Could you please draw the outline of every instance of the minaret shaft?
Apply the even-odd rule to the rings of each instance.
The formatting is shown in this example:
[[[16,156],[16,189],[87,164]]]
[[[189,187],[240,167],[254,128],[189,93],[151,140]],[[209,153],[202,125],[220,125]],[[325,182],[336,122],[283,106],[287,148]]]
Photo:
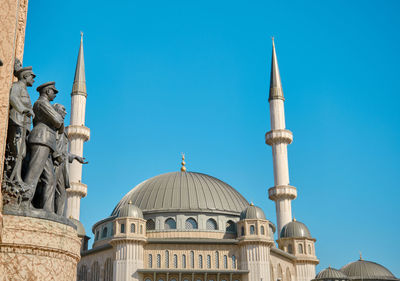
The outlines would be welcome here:
[[[68,126],[68,135],[70,142],[69,149],[71,153],[83,157],[83,145],[90,137],[90,130],[85,125],[86,98],[87,98],[85,76],[83,48],[83,39],[81,35],[81,42],[77,62],[74,81],[71,96],[71,109],[70,126]],[[79,221],[80,213],[80,200],[87,195],[87,186],[81,182],[82,178],[82,164],[74,160],[70,165],[70,184],[71,186],[67,191],[66,217],[71,217]]]
[[[285,120],[284,103],[284,99],[280,76],[274,42],[273,47],[271,69],[270,94],[269,97],[270,109],[271,131],[266,134],[266,143],[272,147],[274,178],[274,187],[269,189],[269,198],[275,202],[276,206],[278,237],[281,230],[285,224],[289,223],[292,219],[291,201],[296,198],[297,194],[296,188],[289,185],[289,175],[288,160],[287,145],[291,143],[293,139],[292,133],[286,129]]]

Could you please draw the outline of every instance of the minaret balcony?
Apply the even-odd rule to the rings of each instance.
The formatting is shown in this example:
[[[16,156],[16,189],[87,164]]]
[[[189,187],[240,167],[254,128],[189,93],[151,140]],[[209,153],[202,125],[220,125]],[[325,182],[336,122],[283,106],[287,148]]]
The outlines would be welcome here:
[[[284,199],[288,199],[292,200],[296,198],[297,196],[297,190],[294,186],[286,185],[280,185],[276,186],[269,188],[268,192],[269,196],[269,199],[276,201],[277,200]]]
[[[280,129],[276,130],[272,130],[266,133],[265,138],[266,145],[267,144],[271,146],[274,144],[284,143],[288,144],[292,143],[293,139],[293,135],[291,131],[284,129]]]
[[[90,129],[87,127],[83,125],[71,125],[67,127],[67,133],[70,140],[74,139],[81,138],[85,141],[88,141],[90,138]]]
[[[81,197],[82,198],[86,196],[87,194],[87,185],[79,182],[80,183],[75,182],[71,182],[70,184],[70,188],[68,189],[67,190],[67,194],[72,195],[77,195]]]

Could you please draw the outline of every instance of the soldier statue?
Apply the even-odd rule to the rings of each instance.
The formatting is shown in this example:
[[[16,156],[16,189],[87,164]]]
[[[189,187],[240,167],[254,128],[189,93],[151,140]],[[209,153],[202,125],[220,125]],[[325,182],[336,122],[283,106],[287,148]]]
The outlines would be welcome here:
[[[35,116],[33,120],[34,126],[29,136],[28,141],[30,152],[30,157],[24,181],[29,187],[29,190],[24,194],[21,208],[28,208],[32,207],[32,201],[36,191],[39,180],[41,181],[41,190],[39,198],[35,199],[34,206],[37,208],[42,208],[46,211],[50,212],[54,212],[54,204],[56,181],[52,155],[57,149],[56,141],[57,131],[61,134],[64,130],[64,124],[62,116],[54,109],[50,102],[54,100],[58,91],[55,87],[55,82],[47,82],[36,88],[40,95],[39,99],[34,103],[33,110]]]
[[[32,71],[32,67],[22,67],[18,61],[16,61],[14,74],[18,79],[18,81],[13,83],[10,92],[10,105],[7,141],[6,161],[10,161],[6,167],[6,174],[7,180],[11,183],[15,183],[21,187],[25,186],[22,180],[21,172],[23,161],[26,155],[26,139],[31,128],[31,117],[34,117],[31,101],[27,88],[33,86],[35,75]],[[9,168],[7,172],[7,167]]]
[[[76,160],[82,164],[87,164],[84,158],[74,154],[68,153],[68,145],[69,141],[66,131],[57,133],[57,151],[53,155],[55,163],[56,186],[55,199],[55,212],[59,215],[63,215],[65,205],[66,197],[66,189],[70,188],[69,175],[69,164]],[[59,113],[64,120],[67,113],[64,106],[61,104],[56,103],[53,106],[55,110]]]

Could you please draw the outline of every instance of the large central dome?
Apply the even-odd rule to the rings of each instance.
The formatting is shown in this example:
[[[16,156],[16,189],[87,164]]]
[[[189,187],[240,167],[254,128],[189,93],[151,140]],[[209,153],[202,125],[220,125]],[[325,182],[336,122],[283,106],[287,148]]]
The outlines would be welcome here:
[[[227,213],[240,216],[240,212],[248,206],[247,200],[231,186],[220,180],[211,176],[204,174],[192,172],[171,172],[154,177],[139,184],[124,196],[114,209],[111,216],[118,215],[120,208],[130,201],[142,210],[145,215],[149,213],[178,212],[200,212]]]

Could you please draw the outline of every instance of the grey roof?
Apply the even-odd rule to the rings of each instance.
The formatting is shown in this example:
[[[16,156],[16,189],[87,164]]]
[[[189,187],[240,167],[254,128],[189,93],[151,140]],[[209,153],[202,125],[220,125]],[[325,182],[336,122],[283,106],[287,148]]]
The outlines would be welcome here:
[[[68,219],[73,222],[76,225],[77,229],[78,236],[81,237],[86,236],[86,234],[83,224],[78,220],[72,218]]]
[[[145,215],[149,213],[180,212],[202,212],[221,213],[237,215],[249,204],[245,198],[232,187],[224,182],[211,176],[204,174],[192,172],[172,172],[157,176],[143,182],[134,188],[124,196],[114,209],[111,216],[115,216],[123,205],[130,201],[141,209]]]
[[[387,269],[383,266],[377,263],[369,261],[361,260],[350,263],[341,268],[341,271],[349,277],[354,280],[366,280],[364,279],[371,280],[399,280]]]
[[[129,202],[125,204],[121,206],[121,207],[119,210],[118,217],[130,217],[139,218],[143,218],[143,214],[141,210],[130,202]]]
[[[271,69],[270,82],[269,101],[273,99],[284,99],[280,75],[278,64],[275,47],[274,40],[272,42],[273,48],[272,52]]]
[[[316,276],[314,280],[321,280],[328,279],[339,280],[350,279],[342,272],[334,268],[329,267],[319,272]]]
[[[241,220],[246,219],[259,219],[266,220],[266,218],[265,214],[262,209],[258,207],[251,204],[248,207],[242,211],[240,217]]]
[[[312,238],[310,232],[306,226],[306,225],[298,221],[294,220],[285,225],[282,229],[280,234],[280,238],[300,238],[304,237],[307,238]]]
[[[87,95],[86,90],[85,69],[84,59],[83,44],[83,33],[81,33],[81,38],[79,51],[77,61],[73,86],[71,95],[78,94],[84,95],[86,96]]]

